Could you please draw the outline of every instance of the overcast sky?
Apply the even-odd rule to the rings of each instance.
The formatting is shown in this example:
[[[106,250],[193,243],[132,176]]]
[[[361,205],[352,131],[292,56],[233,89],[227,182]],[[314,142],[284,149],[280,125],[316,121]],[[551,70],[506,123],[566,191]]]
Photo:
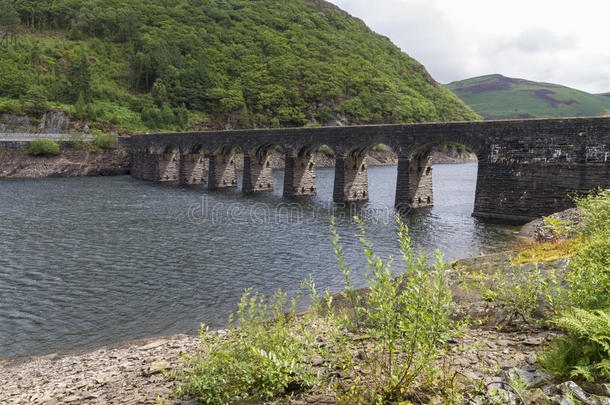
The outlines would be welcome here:
[[[508,76],[561,84],[594,93],[610,92],[610,0],[393,0],[329,0],[362,20],[375,31],[388,37],[404,51],[425,65],[434,78],[442,83],[493,73],[499,73]]]

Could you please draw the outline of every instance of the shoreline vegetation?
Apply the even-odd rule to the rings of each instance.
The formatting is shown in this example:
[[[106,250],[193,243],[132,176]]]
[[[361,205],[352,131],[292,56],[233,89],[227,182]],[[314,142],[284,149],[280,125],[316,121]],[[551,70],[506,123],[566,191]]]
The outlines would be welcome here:
[[[0,360],[0,403],[197,403],[293,403],[514,404],[606,404],[610,402],[610,296],[610,190],[601,190],[576,200],[580,223],[566,221],[561,215],[547,218],[538,228],[539,241],[524,244],[519,250],[460,260],[448,265],[437,259],[432,264],[412,251],[407,229],[399,222],[396,229],[401,253],[393,259],[377,257],[365,234],[366,224],[362,224],[361,243],[369,264],[368,288],[358,290],[350,283],[352,270],[343,257],[339,235],[333,229],[333,241],[339,264],[345,278],[345,291],[335,296],[317,291],[314,280],[304,280],[302,296],[290,298],[280,291],[268,298],[247,290],[226,330],[210,332],[202,325],[200,337],[182,336],[142,340],[70,355]],[[313,303],[306,313],[297,313],[298,300],[310,295]]]

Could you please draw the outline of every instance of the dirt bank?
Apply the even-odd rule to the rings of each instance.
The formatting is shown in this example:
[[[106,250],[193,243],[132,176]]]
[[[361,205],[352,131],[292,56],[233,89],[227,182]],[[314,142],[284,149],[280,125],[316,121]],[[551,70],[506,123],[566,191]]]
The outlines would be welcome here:
[[[34,178],[57,177],[104,176],[110,176],[128,174],[130,165],[128,155],[125,151],[99,151],[94,153],[84,150],[68,151],[56,156],[46,157],[37,157],[14,151],[0,151],[0,178]]]

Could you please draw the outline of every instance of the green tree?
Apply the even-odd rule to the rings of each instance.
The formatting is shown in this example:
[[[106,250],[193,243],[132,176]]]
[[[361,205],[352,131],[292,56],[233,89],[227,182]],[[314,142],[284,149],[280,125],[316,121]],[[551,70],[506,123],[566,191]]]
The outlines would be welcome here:
[[[30,83],[30,79],[24,70],[19,68],[13,61],[0,58],[0,95],[18,99],[22,95],[26,92]]]
[[[48,110],[48,106],[46,97],[42,88],[38,86],[32,86],[27,92],[24,96],[22,101],[23,103],[23,109],[25,113],[30,114],[36,115],[40,115],[44,113]]]
[[[80,59],[71,62],[67,73],[67,77],[70,84],[70,97],[72,102],[76,101],[82,96],[84,103],[88,104],[91,100],[91,74],[88,60],[86,56],[82,55]]]
[[[17,46],[17,36],[20,20],[17,12],[12,1],[6,0],[0,0],[0,46],[8,46],[10,45]]]
[[[151,94],[156,105],[160,107],[164,105],[167,101],[167,90],[163,80],[157,79],[153,85],[151,92]]]

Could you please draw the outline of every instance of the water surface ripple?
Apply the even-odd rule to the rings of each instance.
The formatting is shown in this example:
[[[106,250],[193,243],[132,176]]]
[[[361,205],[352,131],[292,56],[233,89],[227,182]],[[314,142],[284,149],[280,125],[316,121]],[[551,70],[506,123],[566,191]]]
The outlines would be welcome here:
[[[369,172],[371,202],[350,210],[335,206],[331,201],[334,170],[318,169],[318,196],[288,203],[281,198],[283,171],[274,172],[276,191],[266,195],[246,196],[237,191],[209,192],[200,187],[181,188],[174,185],[157,185],[133,180],[128,177],[24,180],[0,180],[0,357],[67,352],[143,337],[196,331],[202,321],[216,328],[223,326],[245,288],[250,287],[267,294],[280,287],[293,295],[301,281],[311,273],[319,286],[339,291],[343,277],[336,264],[328,230],[330,214],[337,214],[346,252],[358,275],[364,268],[356,236],[357,227],[348,219],[354,213],[366,218],[368,232],[378,252],[385,255],[396,253],[393,202],[397,167],[370,167]],[[428,254],[439,248],[449,260],[504,248],[515,242],[515,228],[482,222],[472,217],[476,170],[476,164],[434,166],[435,208],[413,211],[407,218],[414,244]]]

